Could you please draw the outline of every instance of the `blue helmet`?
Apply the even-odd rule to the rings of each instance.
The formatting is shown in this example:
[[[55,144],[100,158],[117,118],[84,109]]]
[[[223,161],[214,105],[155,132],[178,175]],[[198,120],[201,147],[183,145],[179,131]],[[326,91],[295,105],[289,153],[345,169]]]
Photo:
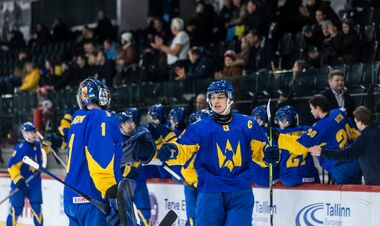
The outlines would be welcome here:
[[[202,120],[202,119],[207,117],[210,116],[210,111],[208,110],[203,110],[190,114],[189,119],[189,123],[191,123],[191,124],[196,122]]]
[[[117,113],[115,116],[116,119],[119,125],[120,125],[125,122],[133,118],[131,117],[130,117],[124,112],[119,112],[121,113]]]
[[[183,107],[178,107],[171,109],[171,110],[169,114],[169,117],[174,119],[177,123],[185,123],[188,114],[186,109]]]
[[[149,107],[148,111],[148,115],[151,115],[153,119],[157,119],[161,121],[161,122],[165,121],[165,110],[163,105],[161,104],[156,104]]]
[[[106,110],[109,108],[111,99],[111,95],[109,90],[106,85],[102,82],[95,79],[90,78],[86,78],[80,85],[77,95],[77,100],[78,104],[81,109],[85,109],[86,106],[90,104],[96,104],[102,108],[102,109]]]
[[[226,80],[219,80],[212,82],[208,87],[206,96],[207,98],[207,102],[210,102],[211,94],[220,93],[225,93],[229,99],[230,98],[232,101],[234,97],[234,89],[230,81]]]
[[[22,134],[22,135],[26,141],[31,142],[31,143],[35,141],[34,140],[30,140],[27,135],[30,132],[35,132],[36,130],[36,128],[34,124],[30,122],[25,122],[20,126],[20,130]]]
[[[297,124],[298,118],[297,113],[294,107],[287,105],[277,110],[275,116],[274,120],[278,125],[278,122],[284,119],[290,123],[288,124]]]
[[[139,125],[141,117],[139,110],[135,107],[130,107],[125,110],[125,112],[127,115],[127,116],[131,118],[136,125]]]
[[[266,109],[266,105],[261,105],[256,107],[252,110],[251,114],[251,118],[252,117],[256,119],[259,119],[265,123],[268,123],[268,118]]]
[[[25,123],[21,124],[20,129],[21,132],[23,133],[27,132],[36,131],[36,129],[35,125],[31,122],[23,122]]]

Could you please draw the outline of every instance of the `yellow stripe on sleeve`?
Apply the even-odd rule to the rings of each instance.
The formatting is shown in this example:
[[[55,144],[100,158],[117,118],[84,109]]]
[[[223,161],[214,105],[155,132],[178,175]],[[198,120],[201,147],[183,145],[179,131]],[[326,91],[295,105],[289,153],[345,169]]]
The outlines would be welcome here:
[[[20,162],[13,164],[10,168],[9,166],[8,171],[9,173],[11,178],[15,184],[22,178],[24,177],[21,175],[21,171],[20,170],[23,163],[21,160]]]
[[[266,142],[257,140],[253,140],[250,142],[250,146],[252,153],[252,160],[256,163],[260,165],[262,167],[267,167],[263,160],[264,156],[264,150],[263,152],[265,145],[266,147]]]

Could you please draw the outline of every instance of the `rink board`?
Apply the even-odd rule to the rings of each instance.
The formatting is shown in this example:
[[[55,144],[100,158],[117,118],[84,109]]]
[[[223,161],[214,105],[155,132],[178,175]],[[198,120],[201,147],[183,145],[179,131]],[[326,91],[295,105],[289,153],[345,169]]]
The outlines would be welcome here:
[[[294,225],[298,226],[311,225],[358,226],[356,225],[376,226],[380,225],[380,187],[356,186],[341,186],[309,185],[291,189],[281,186],[274,189],[274,225],[279,226],[287,226]],[[186,211],[183,187],[170,181],[164,180],[151,180],[148,186],[150,193],[152,208],[152,218],[156,226],[169,210],[174,210],[179,216],[175,225],[181,226],[185,224],[186,218]],[[62,200],[63,186],[57,182],[48,178],[44,178],[42,183],[44,203],[43,206],[44,221],[46,226],[64,226],[68,225],[68,219],[64,214]],[[253,215],[253,224],[256,226],[269,226],[269,188],[255,188],[254,186],[253,190],[255,198],[255,203]],[[29,204],[27,202],[22,215],[18,221],[20,224],[33,225],[32,215]],[[10,179],[4,175],[0,177],[0,199],[6,196],[9,192]],[[3,225],[9,210],[9,203],[5,202],[0,207],[0,225]]]

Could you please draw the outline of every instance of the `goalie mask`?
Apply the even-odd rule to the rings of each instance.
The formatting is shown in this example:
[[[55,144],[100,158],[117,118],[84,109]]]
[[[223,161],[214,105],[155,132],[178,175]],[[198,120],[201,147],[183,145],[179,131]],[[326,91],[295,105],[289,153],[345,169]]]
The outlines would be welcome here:
[[[87,78],[80,85],[77,95],[77,102],[81,110],[82,109],[86,109],[86,106],[90,104],[95,104],[97,105],[104,110],[106,110],[109,108],[111,99],[111,95],[109,90],[105,84],[95,79]]]
[[[297,126],[298,124],[298,115],[294,107],[288,105],[277,110],[276,114],[274,119],[276,124],[279,125],[280,128],[283,129],[290,127]]]
[[[267,127],[268,123],[268,118],[266,109],[266,105],[261,105],[254,108],[251,113],[251,118],[252,116],[261,127]]]
[[[31,143],[36,142],[34,141],[38,140],[38,137],[36,133],[36,128],[34,124],[30,122],[25,122],[20,126],[20,130],[24,139],[28,142]]]

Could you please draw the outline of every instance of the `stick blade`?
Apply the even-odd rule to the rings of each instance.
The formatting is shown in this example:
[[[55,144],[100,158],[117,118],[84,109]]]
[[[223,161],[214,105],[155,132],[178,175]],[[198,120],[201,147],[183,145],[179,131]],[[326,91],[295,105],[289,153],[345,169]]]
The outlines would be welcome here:
[[[172,210],[170,210],[163,219],[159,225],[160,226],[170,226],[175,222],[177,218],[177,214]]]

